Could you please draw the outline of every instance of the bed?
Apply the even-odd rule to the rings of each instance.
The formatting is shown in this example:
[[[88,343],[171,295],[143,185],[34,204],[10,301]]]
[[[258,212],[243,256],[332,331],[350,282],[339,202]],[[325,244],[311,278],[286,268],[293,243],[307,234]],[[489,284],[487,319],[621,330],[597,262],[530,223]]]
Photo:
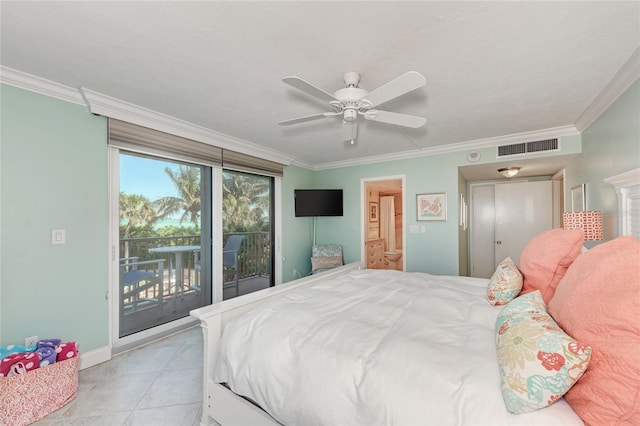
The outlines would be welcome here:
[[[623,353],[615,346],[623,340],[628,347],[640,347],[637,317],[640,301],[637,267],[640,262],[640,245],[634,237],[622,237],[581,254],[582,240],[574,233],[554,230],[533,240],[523,253],[532,258],[520,265],[531,279],[543,277],[528,292],[537,296],[542,309],[547,306],[562,328],[580,336],[584,345],[575,341],[564,349],[569,358],[587,352],[565,398],[545,397],[542,407],[518,414],[509,413],[504,368],[499,361],[501,324],[520,321],[501,318],[513,303],[494,307],[488,299],[490,280],[392,271],[362,270],[360,264],[350,264],[321,274],[192,311],[192,315],[200,319],[204,334],[203,425],[217,423],[224,425],[409,425],[426,424],[449,425],[526,425],[639,424],[640,394],[638,380],[640,360],[635,353]],[[611,316],[613,323],[628,323],[598,338],[589,335],[591,329],[602,335],[603,328],[588,322]],[[582,302],[584,291],[590,294],[604,281],[612,292]],[[605,266],[614,260],[627,266],[615,278]],[[572,313],[576,305],[587,311],[602,312],[594,318]],[[536,270],[551,257],[554,264],[544,271]],[[558,371],[548,360],[540,358],[553,375]],[[616,364],[604,372],[600,370],[609,358]],[[597,389],[599,402],[585,401]],[[604,414],[588,412],[593,407],[604,410]],[[589,356],[598,363],[587,369]],[[537,323],[541,314],[535,312],[530,315]],[[609,386],[612,382],[622,383],[621,387]],[[615,370],[622,363],[626,371]]]

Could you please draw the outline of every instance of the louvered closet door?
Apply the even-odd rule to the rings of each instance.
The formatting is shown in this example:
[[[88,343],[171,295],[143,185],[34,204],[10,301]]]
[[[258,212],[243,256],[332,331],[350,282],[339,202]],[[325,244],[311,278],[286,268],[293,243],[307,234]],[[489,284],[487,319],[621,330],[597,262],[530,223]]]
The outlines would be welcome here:
[[[640,214],[638,214],[640,211],[640,185],[635,185],[627,189],[623,201],[626,205],[623,211],[624,216],[620,219],[622,222],[622,235],[631,235],[640,240]]]

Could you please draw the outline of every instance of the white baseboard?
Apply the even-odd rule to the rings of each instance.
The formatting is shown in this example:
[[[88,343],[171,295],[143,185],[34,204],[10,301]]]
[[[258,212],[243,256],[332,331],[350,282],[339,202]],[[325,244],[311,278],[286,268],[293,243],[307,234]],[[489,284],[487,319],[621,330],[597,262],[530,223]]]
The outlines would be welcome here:
[[[80,360],[79,369],[81,370],[101,363],[110,360],[112,356],[111,346],[105,346],[88,352],[84,352],[80,354]]]

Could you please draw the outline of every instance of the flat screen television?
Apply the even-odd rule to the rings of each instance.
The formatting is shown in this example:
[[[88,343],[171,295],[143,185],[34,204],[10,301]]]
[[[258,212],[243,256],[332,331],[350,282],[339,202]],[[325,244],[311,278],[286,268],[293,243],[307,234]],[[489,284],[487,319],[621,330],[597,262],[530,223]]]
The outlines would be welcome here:
[[[296,189],[294,192],[295,206],[295,217],[322,216],[343,216],[343,193],[342,189]]]

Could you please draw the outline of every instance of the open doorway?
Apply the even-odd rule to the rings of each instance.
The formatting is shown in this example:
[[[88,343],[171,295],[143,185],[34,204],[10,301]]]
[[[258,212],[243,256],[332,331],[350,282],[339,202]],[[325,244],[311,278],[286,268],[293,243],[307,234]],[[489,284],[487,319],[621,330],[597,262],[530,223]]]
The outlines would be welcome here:
[[[362,250],[361,255],[367,269],[393,269],[403,271],[407,268],[404,253],[405,227],[405,175],[384,177],[368,178],[361,180],[362,225]]]

